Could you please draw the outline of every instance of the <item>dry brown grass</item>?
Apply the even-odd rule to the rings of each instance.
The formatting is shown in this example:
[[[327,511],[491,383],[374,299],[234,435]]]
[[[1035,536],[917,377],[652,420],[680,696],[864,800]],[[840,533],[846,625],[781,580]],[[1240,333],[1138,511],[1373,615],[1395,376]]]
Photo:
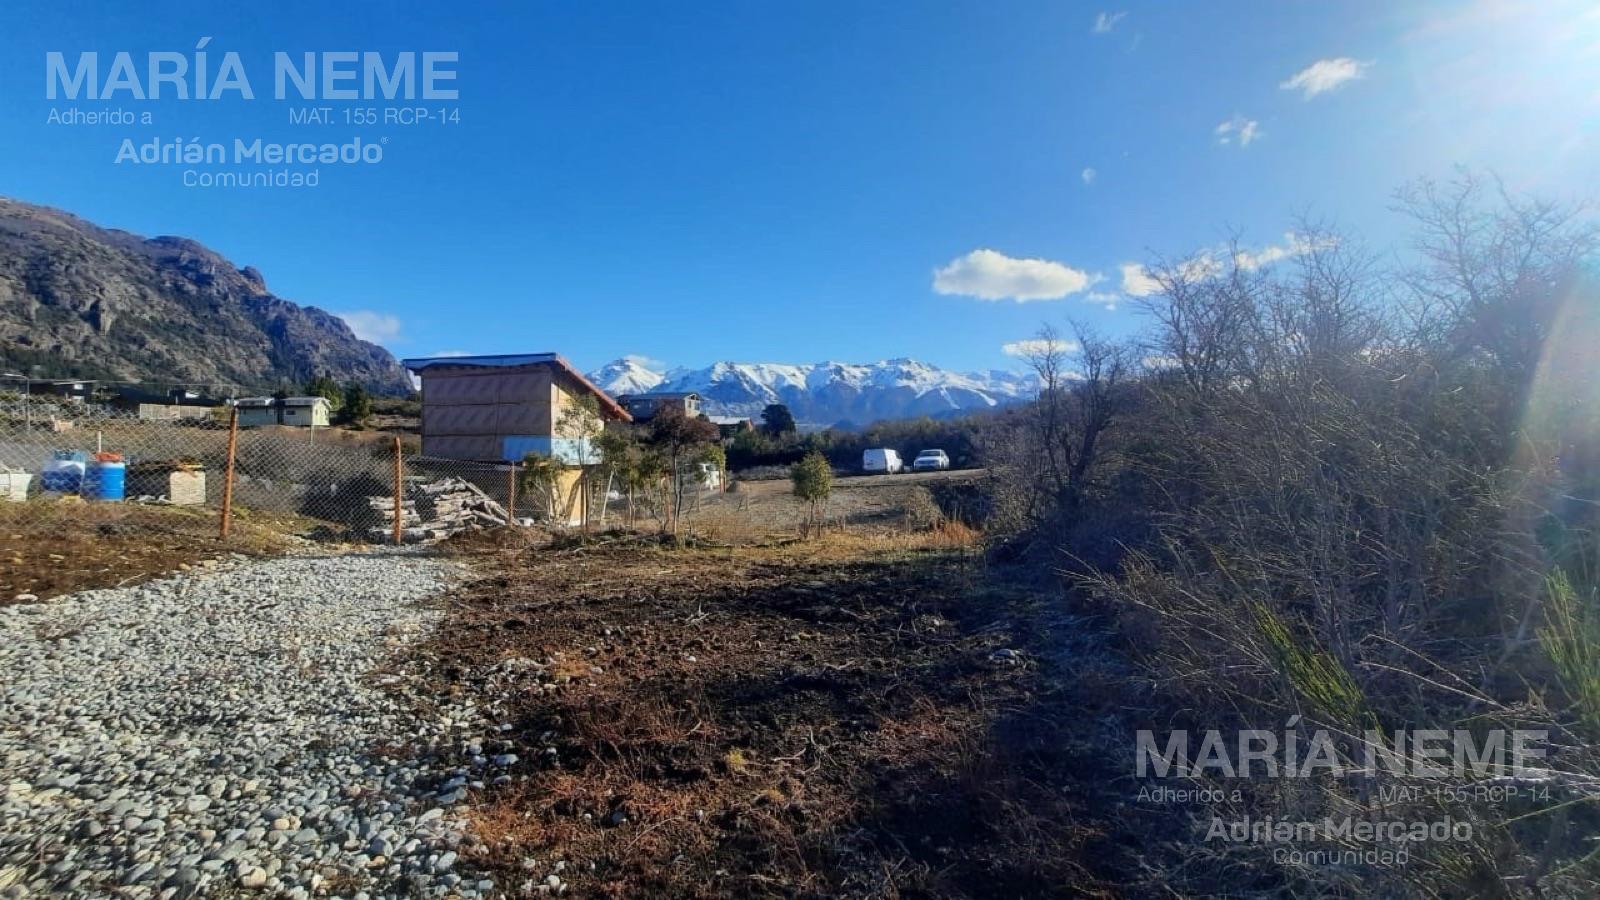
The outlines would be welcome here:
[[[981,531],[956,519],[945,519],[931,529],[931,546],[954,548],[972,548],[980,546],[983,541],[983,535]]]
[[[211,509],[139,505],[131,503],[87,503],[75,500],[39,501],[17,504],[0,504],[0,604],[9,603],[19,594],[31,594],[43,599],[81,590],[122,586],[189,568],[228,553],[267,554],[281,551],[289,544],[281,518],[241,513],[226,541],[218,536],[218,513]]]
[[[832,495],[826,503],[824,531],[845,531],[868,534],[892,534],[932,527],[944,518],[930,500],[929,485],[967,483],[982,475],[978,471],[960,471],[889,476],[852,476],[836,478]],[[689,529],[715,539],[740,543],[781,539],[801,535],[806,518],[806,505],[792,496],[788,480],[776,481],[740,482],[737,491],[703,496],[685,522]]]

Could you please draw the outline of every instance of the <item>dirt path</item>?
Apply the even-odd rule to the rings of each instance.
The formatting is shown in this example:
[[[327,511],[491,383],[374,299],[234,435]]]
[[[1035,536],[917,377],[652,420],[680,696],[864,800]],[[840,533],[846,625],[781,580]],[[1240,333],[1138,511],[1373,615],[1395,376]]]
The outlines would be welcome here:
[[[1083,710],[1061,691],[1064,677],[1085,677],[1066,631],[1082,626],[1056,618],[1044,593],[1003,585],[973,551],[925,534],[832,536],[816,542],[666,551],[633,542],[501,555],[498,573],[467,588],[429,650],[440,693],[473,697],[493,720],[508,722],[505,751],[518,755],[513,784],[472,795],[470,816],[500,885],[537,892],[551,876],[580,896],[1052,896],[1108,890],[1101,873],[1127,852],[1106,837],[1108,764]]]

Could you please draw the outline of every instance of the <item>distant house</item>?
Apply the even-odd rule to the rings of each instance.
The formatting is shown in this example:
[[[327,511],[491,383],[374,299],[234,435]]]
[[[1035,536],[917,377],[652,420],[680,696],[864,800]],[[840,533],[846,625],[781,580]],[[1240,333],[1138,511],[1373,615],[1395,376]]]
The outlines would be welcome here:
[[[722,438],[727,439],[731,438],[742,432],[753,431],[755,427],[753,422],[749,417],[721,416],[712,415],[707,417],[711,422],[717,426]]]
[[[579,397],[593,397],[603,421],[630,421],[631,413],[556,353],[403,359],[403,365],[421,379],[422,407],[422,451],[425,456],[487,462],[518,462],[533,453],[554,458],[573,467],[597,459],[597,452],[580,437],[558,434],[558,425]],[[550,512],[571,523],[581,519],[581,512],[572,501],[580,472],[574,467],[564,475],[556,493],[567,498],[565,509]]]
[[[198,420],[210,418],[217,405],[141,403],[132,408],[139,419],[154,421]]]
[[[122,386],[114,389],[110,402],[113,407],[122,410],[135,412],[140,419],[153,420],[207,419],[216,408],[225,404],[225,400],[205,396],[196,391],[180,388],[173,388],[164,393],[146,390],[135,386]]]
[[[693,418],[700,415],[700,395],[692,392],[650,392],[645,393],[620,395],[617,400],[629,413],[635,421],[643,422],[655,417],[663,408],[676,407],[687,417]]]
[[[268,425],[279,425],[303,427],[328,426],[331,420],[331,403],[326,397],[265,397],[240,398],[232,402],[239,412],[239,426],[244,427],[256,427]]]
[[[79,379],[33,379],[17,377],[13,380],[10,376],[6,376],[7,384],[0,387],[17,390],[23,393],[35,396],[55,396],[78,402],[89,401],[98,387],[98,381]]]

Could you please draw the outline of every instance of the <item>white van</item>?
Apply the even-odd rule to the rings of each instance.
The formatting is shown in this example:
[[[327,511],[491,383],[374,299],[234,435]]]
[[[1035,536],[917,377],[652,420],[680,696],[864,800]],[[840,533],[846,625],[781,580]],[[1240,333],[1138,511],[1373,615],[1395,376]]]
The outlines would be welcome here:
[[[864,451],[862,466],[863,471],[868,474],[877,473],[893,474],[902,472],[904,468],[901,458],[896,450],[884,448],[875,448]]]

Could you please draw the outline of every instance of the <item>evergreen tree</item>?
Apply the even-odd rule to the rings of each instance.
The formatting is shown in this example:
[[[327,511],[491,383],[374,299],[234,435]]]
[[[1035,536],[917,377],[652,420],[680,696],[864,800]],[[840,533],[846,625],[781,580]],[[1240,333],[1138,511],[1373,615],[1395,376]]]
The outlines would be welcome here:
[[[363,386],[355,382],[351,382],[346,386],[343,397],[343,412],[345,421],[351,424],[359,426],[364,425],[373,413],[373,404],[372,397]]]
[[[773,436],[777,436],[787,433],[793,433],[796,429],[796,422],[789,408],[785,404],[775,403],[766,406],[761,415],[764,429]]]
[[[344,401],[344,391],[330,375],[323,374],[314,377],[305,384],[305,395],[310,396],[322,397],[328,400],[334,410],[340,409]]]
[[[833,483],[833,474],[826,457],[820,452],[812,451],[792,467],[790,473],[793,495],[808,504],[806,526],[808,530],[817,528],[821,523],[824,506],[831,494]]]

